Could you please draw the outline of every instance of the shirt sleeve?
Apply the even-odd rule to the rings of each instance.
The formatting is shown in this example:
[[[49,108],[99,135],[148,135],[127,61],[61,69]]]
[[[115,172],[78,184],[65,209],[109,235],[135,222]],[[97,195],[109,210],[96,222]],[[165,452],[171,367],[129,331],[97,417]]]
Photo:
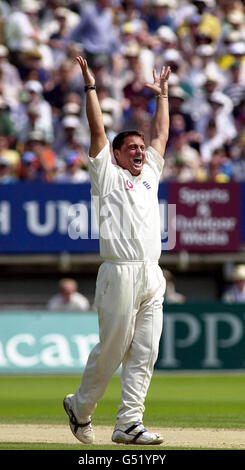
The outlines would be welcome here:
[[[92,195],[99,195],[103,196],[110,193],[113,188],[116,185],[118,177],[118,173],[115,167],[112,162],[110,150],[110,145],[108,140],[105,146],[95,158],[89,157],[88,167],[90,176]]]
[[[149,146],[146,151],[146,163],[153,171],[158,181],[160,179],[163,169],[164,163],[164,159],[153,147]]]

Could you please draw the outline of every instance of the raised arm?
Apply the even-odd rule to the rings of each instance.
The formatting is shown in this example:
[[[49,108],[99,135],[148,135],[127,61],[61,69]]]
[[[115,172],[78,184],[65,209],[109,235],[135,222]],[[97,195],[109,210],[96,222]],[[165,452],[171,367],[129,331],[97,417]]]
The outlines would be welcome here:
[[[89,125],[90,131],[90,143],[89,156],[95,158],[99,153],[103,149],[107,142],[107,137],[105,132],[102,114],[99,102],[95,88],[89,88],[86,92],[86,113]],[[76,59],[80,66],[82,71],[85,86],[95,86],[95,80],[93,75],[89,68],[86,60],[83,57],[79,56]]]
[[[153,75],[154,83],[145,85],[155,94],[156,98],[156,109],[154,117],[152,123],[151,127],[150,144],[160,155],[164,156],[165,149],[168,138],[169,132],[169,117],[168,94],[168,79],[171,72],[170,67],[162,67],[160,74],[158,77],[155,68],[153,71]]]

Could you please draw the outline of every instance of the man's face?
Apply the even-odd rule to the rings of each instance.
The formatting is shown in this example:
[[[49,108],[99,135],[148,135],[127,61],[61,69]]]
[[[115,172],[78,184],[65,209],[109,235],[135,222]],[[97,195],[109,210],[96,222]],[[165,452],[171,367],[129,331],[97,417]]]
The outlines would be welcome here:
[[[141,172],[146,159],[145,150],[145,145],[143,140],[140,136],[132,135],[125,138],[120,150],[115,150],[114,154],[118,164],[122,168],[127,170],[134,176],[138,176]]]
[[[70,297],[76,290],[73,284],[74,283],[67,282],[66,283],[62,285],[61,289],[61,293],[63,298],[68,301],[70,298]]]

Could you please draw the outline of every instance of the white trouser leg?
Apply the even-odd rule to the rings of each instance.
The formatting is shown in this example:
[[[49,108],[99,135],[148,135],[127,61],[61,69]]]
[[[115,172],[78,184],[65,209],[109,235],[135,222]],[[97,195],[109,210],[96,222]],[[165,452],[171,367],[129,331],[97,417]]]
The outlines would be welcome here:
[[[123,366],[121,377],[121,386],[122,390],[121,403],[118,410],[117,419],[117,425],[121,425],[143,420],[144,404],[145,399],[152,375],[154,367],[158,354],[159,342],[161,334],[163,314],[162,310],[163,294],[162,286],[152,299],[146,300],[142,303],[139,311],[137,315],[134,338],[125,358],[124,357]]]
[[[100,341],[91,352],[83,375],[81,384],[74,395],[72,401],[72,408],[79,422],[87,421],[93,412],[99,399],[103,396],[107,385],[110,379],[121,363],[129,346],[132,341],[135,326],[136,312],[134,308],[134,287],[137,283],[136,276],[136,270],[128,266],[121,266],[104,263],[100,268],[98,275],[95,300],[98,312],[100,335]]]

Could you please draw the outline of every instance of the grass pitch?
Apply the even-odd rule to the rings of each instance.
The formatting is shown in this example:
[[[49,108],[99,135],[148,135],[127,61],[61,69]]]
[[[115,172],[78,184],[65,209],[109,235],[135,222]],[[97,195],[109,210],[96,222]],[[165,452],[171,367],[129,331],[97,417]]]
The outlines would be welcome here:
[[[145,405],[144,423],[146,427],[151,426],[180,427],[245,429],[245,374],[209,374],[205,373],[197,374],[157,374],[153,376]],[[0,423],[63,424],[68,425],[67,416],[63,409],[63,397],[68,393],[74,393],[80,382],[80,376],[21,376],[0,376]],[[113,427],[120,399],[120,376],[114,376],[110,382],[103,398],[99,403],[93,416],[93,425],[109,425]],[[0,443],[0,450],[21,450],[82,449],[80,444],[69,445],[40,443],[6,443]],[[100,449],[110,449],[110,446],[99,447],[95,445],[88,448],[95,450]],[[113,449],[122,449],[122,447],[114,445]],[[136,447],[126,446],[127,451]],[[137,450],[144,449],[144,446],[137,446]],[[156,449],[155,445],[146,449]]]
[[[233,428],[245,428],[245,374],[209,375],[204,374],[196,375],[175,375],[155,374],[152,379],[145,406],[144,422],[146,426],[194,427]],[[67,418],[62,405],[63,397],[68,393],[74,393],[80,382],[80,377],[48,376],[24,376],[0,376],[0,423],[26,423],[67,424]],[[120,376],[114,376],[110,382],[103,398],[99,403],[93,417],[93,423],[100,425],[114,425],[118,406],[120,399]]]

